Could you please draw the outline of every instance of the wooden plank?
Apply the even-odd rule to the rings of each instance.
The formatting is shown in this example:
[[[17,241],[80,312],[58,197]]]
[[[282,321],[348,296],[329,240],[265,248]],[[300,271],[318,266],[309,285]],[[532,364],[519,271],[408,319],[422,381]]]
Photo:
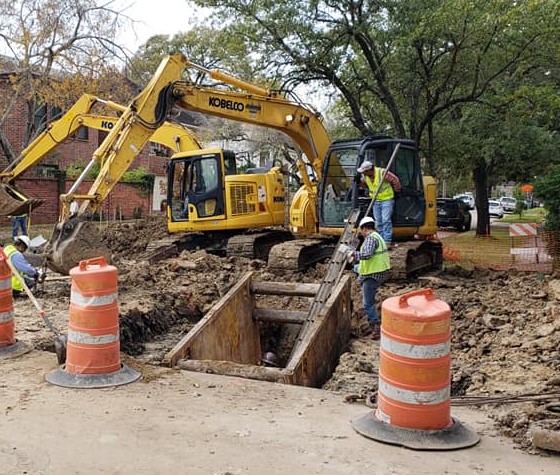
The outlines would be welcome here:
[[[208,373],[229,376],[234,376],[271,382],[279,382],[284,383],[289,381],[289,375],[285,375],[281,368],[276,368],[236,363],[228,361],[200,360],[179,360],[177,364],[179,368],[184,370]]]
[[[252,282],[251,287],[251,294],[274,295],[298,296],[307,297],[314,297],[319,288],[319,284],[305,283],[295,283],[273,282]]]
[[[288,323],[303,324],[305,321],[307,316],[307,312],[297,311],[280,310],[267,308],[255,308],[253,311],[253,318],[258,321],[264,322],[281,323]]]
[[[300,343],[285,367],[287,371],[293,375],[294,384],[316,387],[322,386],[335,369],[340,355],[347,346],[350,335],[352,305],[351,292],[351,276],[345,275],[334,289],[321,311],[309,325]]]
[[[254,304],[249,288],[252,278],[252,273],[248,273],[227,293],[218,302],[164,358],[164,365],[173,366],[181,359],[222,360],[250,364],[260,362],[261,357],[260,338],[258,324],[252,319],[252,311]]]

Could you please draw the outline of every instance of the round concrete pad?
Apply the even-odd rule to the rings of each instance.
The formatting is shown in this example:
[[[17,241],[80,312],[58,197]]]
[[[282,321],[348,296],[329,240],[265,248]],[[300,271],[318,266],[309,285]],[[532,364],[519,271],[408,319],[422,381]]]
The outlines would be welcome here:
[[[46,375],[45,379],[52,384],[64,387],[75,388],[100,388],[109,387],[127,384],[135,381],[140,378],[141,373],[131,369],[124,365],[119,371],[103,374],[74,374],[66,372],[64,367],[51,371]]]
[[[351,421],[352,427],[360,434],[371,439],[381,442],[405,447],[416,450],[455,450],[470,447],[475,445],[480,441],[480,437],[472,430],[464,426],[458,421],[454,419],[452,426],[446,429],[438,430],[421,430],[401,428],[386,423],[379,420],[375,417],[374,412],[371,412],[358,417]]]

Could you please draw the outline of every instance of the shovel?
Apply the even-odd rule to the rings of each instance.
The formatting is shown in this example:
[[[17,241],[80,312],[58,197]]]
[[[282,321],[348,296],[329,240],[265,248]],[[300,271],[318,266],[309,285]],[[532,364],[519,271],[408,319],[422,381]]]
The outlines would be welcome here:
[[[9,259],[7,258],[2,249],[2,253],[6,261],[12,272],[21,283],[25,292],[33,304],[39,312],[39,314],[49,329],[56,337],[54,341],[55,352],[56,352],[58,362],[60,365],[64,364],[66,360],[67,340],[67,336],[60,334],[56,328],[55,328],[36,298],[26,284],[25,280]]]

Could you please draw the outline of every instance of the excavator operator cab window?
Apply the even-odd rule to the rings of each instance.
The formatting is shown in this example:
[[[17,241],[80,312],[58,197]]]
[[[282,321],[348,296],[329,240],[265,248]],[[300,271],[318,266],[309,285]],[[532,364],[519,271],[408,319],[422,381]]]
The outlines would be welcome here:
[[[330,152],[325,161],[323,179],[319,186],[319,214],[321,226],[341,227],[345,225],[345,220],[353,208],[358,207],[365,212],[371,201],[367,190],[359,186],[362,177],[357,171],[360,164],[367,159],[379,167],[385,168],[389,161],[398,141],[391,139],[367,141],[350,141],[334,147]],[[399,177],[403,189],[395,198],[395,209],[393,217],[393,221],[396,226],[420,226],[424,223],[425,213],[425,202],[420,161],[416,149],[406,143],[401,143],[397,156],[391,167],[391,171]]]
[[[353,201],[356,164],[358,159],[358,150],[354,148],[348,149],[332,150],[327,159],[325,176],[319,188],[320,204],[320,219],[323,225],[330,226],[339,226],[344,225],[344,222],[353,207]]]
[[[237,175],[236,157],[235,153],[233,151],[229,150],[225,150],[224,149],[223,154],[225,173],[227,175]]]
[[[192,209],[196,210],[196,217],[201,218],[223,215],[224,203],[221,172],[222,163],[220,154],[204,154],[195,156],[180,158],[172,161],[168,173],[168,181],[171,186],[169,192],[171,201],[173,221],[190,220],[194,218],[189,214]]]

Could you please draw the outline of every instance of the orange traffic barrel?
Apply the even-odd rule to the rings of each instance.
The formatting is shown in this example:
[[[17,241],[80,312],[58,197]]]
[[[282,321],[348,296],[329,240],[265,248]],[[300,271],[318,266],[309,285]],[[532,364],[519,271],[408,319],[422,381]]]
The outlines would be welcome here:
[[[361,434],[376,440],[416,449],[448,450],[472,446],[480,440],[478,436],[451,417],[450,405],[451,359],[451,310],[447,303],[437,298],[431,289],[423,289],[385,300],[382,305],[382,319],[379,358],[378,403],[375,411],[355,420],[352,425]]]
[[[10,268],[7,263],[7,257],[2,249],[0,253],[0,359],[12,358],[23,354],[30,351],[31,347],[15,339],[15,326],[12,287],[12,274]]]
[[[79,262],[78,266],[69,271],[72,280],[70,302],[66,365],[48,374],[47,381],[60,386],[93,388],[120,385],[132,382],[139,378],[141,374],[121,364],[120,352],[117,269],[107,263],[103,256]]]

